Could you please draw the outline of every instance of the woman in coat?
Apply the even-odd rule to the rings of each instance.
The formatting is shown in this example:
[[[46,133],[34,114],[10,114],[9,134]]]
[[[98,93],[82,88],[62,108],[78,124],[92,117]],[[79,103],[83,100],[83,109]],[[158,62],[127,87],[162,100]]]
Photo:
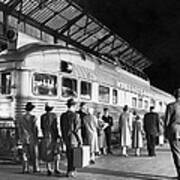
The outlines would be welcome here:
[[[55,170],[53,171],[57,174],[60,174],[59,167],[60,156],[60,152],[58,150],[57,141],[59,138],[59,136],[57,124],[57,117],[55,113],[51,112],[53,108],[53,107],[46,105],[45,108],[46,113],[44,113],[41,117],[41,127],[43,135],[43,139],[41,145],[41,159],[46,162],[47,170],[47,174],[51,176],[52,172],[51,164],[54,160],[55,166]]]
[[[120,115],[119,122],[120,138],[120,145],[122,149],[122,155],[126,157],[128,156],[127,153],[127,146],[128,148],[131,144],[131,138],[130,129],[131,131],[130,122],[130,117],[128,111],[128,107],[126,104],[123,109],[123,113]]]
[[[135,154],[136,156],[140,156],[140,148],[144,147],[143,146],[143,136],[142,138],[143,131],[142,120],[141,122],[140,116],[137,115],[135,118],[135,121],[133,121],[133,125],[132,138],[132,147],[135,148]]]
[[[23,173],[29,173],[29,166],[30,162],[32,163],[33,167],[33,172],[40,172],[39,166],[38,155],[39,155],[38,148],[38,135],[37,118],[30,112],[36,107],[30,102],[28,102],[25,107],[26,112],[19,121],[18,124],[20,140],[21,140],[23,147],[23,153],[22,157],[23,163]]]
[[[88,143],[90,146],[90,155],[91,159],[90,163],[93,164],[95,163],[95,153],[99,152],[98,142],[97,129],[98,128],[97,119],[93,114],[93,110],[92,108],[88,108],[88,113],[84,118],[84,123],[86,130],[87,135]]]

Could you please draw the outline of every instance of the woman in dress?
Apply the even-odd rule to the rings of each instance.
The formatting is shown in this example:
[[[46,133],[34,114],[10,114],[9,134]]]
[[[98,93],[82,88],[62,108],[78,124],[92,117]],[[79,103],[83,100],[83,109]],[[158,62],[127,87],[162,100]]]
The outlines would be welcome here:
[[[123,109],[123,113],[122,113],[119,118],[119,122],[120,138],[120,145],[122,149],[122,155],[126,157],[128,156],[127,151],[127,146],[128,148],[131,144],[131,138],[130,129],[131,131],[130,122],[130,116],[128,111],[128,107],[126,104]]]
[[[88,108],[88,113],[84,118],[84,124],[86,129],[87,135],[88,143],[90,146],[90,159],[91,157],[90,163],[93,164],[95,163],[95,153],[99,152],[98,142],[97,131],[97,127],[98,127],[97,123],[97,119],[94,115],[94,113],[93,115],[94,111],[93,108]]]
[[[139,115],[138,114],[135,118],[135,121],[133,121],[133,125],[132,138],[132,147],[135,148],[135,154],[136,156],[140,156],[140,148],[144,147],[143,146],[143,139],[142,135],[143,133],[143,129],[142,122]]]
[[[106,141],[104,129],[108,126],[108,123],[105,123],[102,119],[102,117],[101,112],[98,112],[97,115],[97,119],[98,129],[97,127],[98,137],[99,147],[101,154],[105,154],[106,152],[106,148],[107,144],[106,146]]]

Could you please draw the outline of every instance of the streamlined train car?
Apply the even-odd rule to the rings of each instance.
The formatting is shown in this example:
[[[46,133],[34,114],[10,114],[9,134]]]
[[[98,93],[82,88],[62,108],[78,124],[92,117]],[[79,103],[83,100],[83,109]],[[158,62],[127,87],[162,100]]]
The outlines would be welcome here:
[[[160,99],[159,104],[162,102],[163,106],[173,99],[168,93],[163,93],[156,88],[152,88],[149,81],[128,72],[113,64],[101,60],[93,56],[85,54],[77,50],[56,45],[32,44],[28,44],[14,51],[11,51],[0,55],[0,129],[1,127],[0,136],[11,138],[7,134],[15,127],[16,123],[24,111],[25,104],[30,101],[36,106],[33,112],[38,118],[38,123],[40,126],[40,116],[44,111],[44,107],[47,102],[54,106],[54,111],[57,115],[59,117],[62,112],[66,110],[66,102],[68,98],[73,97],[79,102],[85,101],[86,102],[95,109],[95,112],[102,111],[104,107],[108,107],[111,115],[113,116],[114,122],[113,130],[116,131],[117,127],[118,118],[123,106],[127,104],[131,109],[135,109],[142,114],[149,110],[150,105]],[[164,112],[164,109],[160,109],[159,112]],[[39,136],[41,136],[41,131],[39,131]]]

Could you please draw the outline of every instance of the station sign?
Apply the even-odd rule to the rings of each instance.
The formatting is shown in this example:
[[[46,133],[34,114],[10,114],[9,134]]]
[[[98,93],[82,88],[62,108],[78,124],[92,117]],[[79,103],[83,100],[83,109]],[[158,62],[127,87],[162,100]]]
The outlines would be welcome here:
[[[138,94],[142,96],[143,95],[145,95],[145,90],[142,88],[140,88],[134,85],[125,83],[123,82],[118,81],[117,83],[117,87],[124,90]]]

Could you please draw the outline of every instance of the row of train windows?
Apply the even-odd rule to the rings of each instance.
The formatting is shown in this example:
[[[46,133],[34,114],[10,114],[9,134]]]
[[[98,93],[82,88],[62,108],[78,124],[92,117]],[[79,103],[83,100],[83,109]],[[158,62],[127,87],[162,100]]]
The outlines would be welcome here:
[[[36,95],[43,95],[56,96],[57,94],[57,76],[46,74],[39,73],[35,73],[33,76],[33,93]],[[72,78],[63,77],[62,80],[62,97],[68,98],[69,97],[77,97],[78,95],[77,84],[77,80]],[[2,73],[1,78],[1,93],[4,94],[10,94],[11,92],[11,75],[8,71],[8,73]],[[90,100],[92,97],[92,84],[88,82],[84,81],[80,81],[80,98]],[[109,103],[110,97],[110,88],[105,86],[99,85],[99,97],[98,97],[100,102]],[[138,99],[134,96],[132,99],[132,107],[137,108],[143,108],[143,99]],[[117,105],[118,101],[118,93],[116,89],[113,89],[112,94],[112,103]],[[146,99],[144,102],[144,109],[148,109],[149,105],[148,101]]]
[[[134,108],[138,108],[143,109],[141,108],[148,109],[149,107],[149,102],[146,100],[144,100],[144,105],[143,103],[143,99],[142,98],[138,99],[135,97],[133,97],[132,100],[132,107]]]
[[[33,93],[36,95],[47,95],[56,96],[57,94],[57,78],[56,76],[43,74],[36,73],[34,74],[33,83]],[[68,98],[69,97],[77,97],[78,95],[77,80],[72,78],[64,77],[62,79],[62,97]],[[92,85],[90,82],[82,81],[80,83],[80,97],[84,99],[90,100],[92,97]],[[110,97],[110,89],[111,88],[100,85],[99,86],[99,101],[102,102],[109,103]],[[113,89],[113,104],[117,104],[117,90]]]

